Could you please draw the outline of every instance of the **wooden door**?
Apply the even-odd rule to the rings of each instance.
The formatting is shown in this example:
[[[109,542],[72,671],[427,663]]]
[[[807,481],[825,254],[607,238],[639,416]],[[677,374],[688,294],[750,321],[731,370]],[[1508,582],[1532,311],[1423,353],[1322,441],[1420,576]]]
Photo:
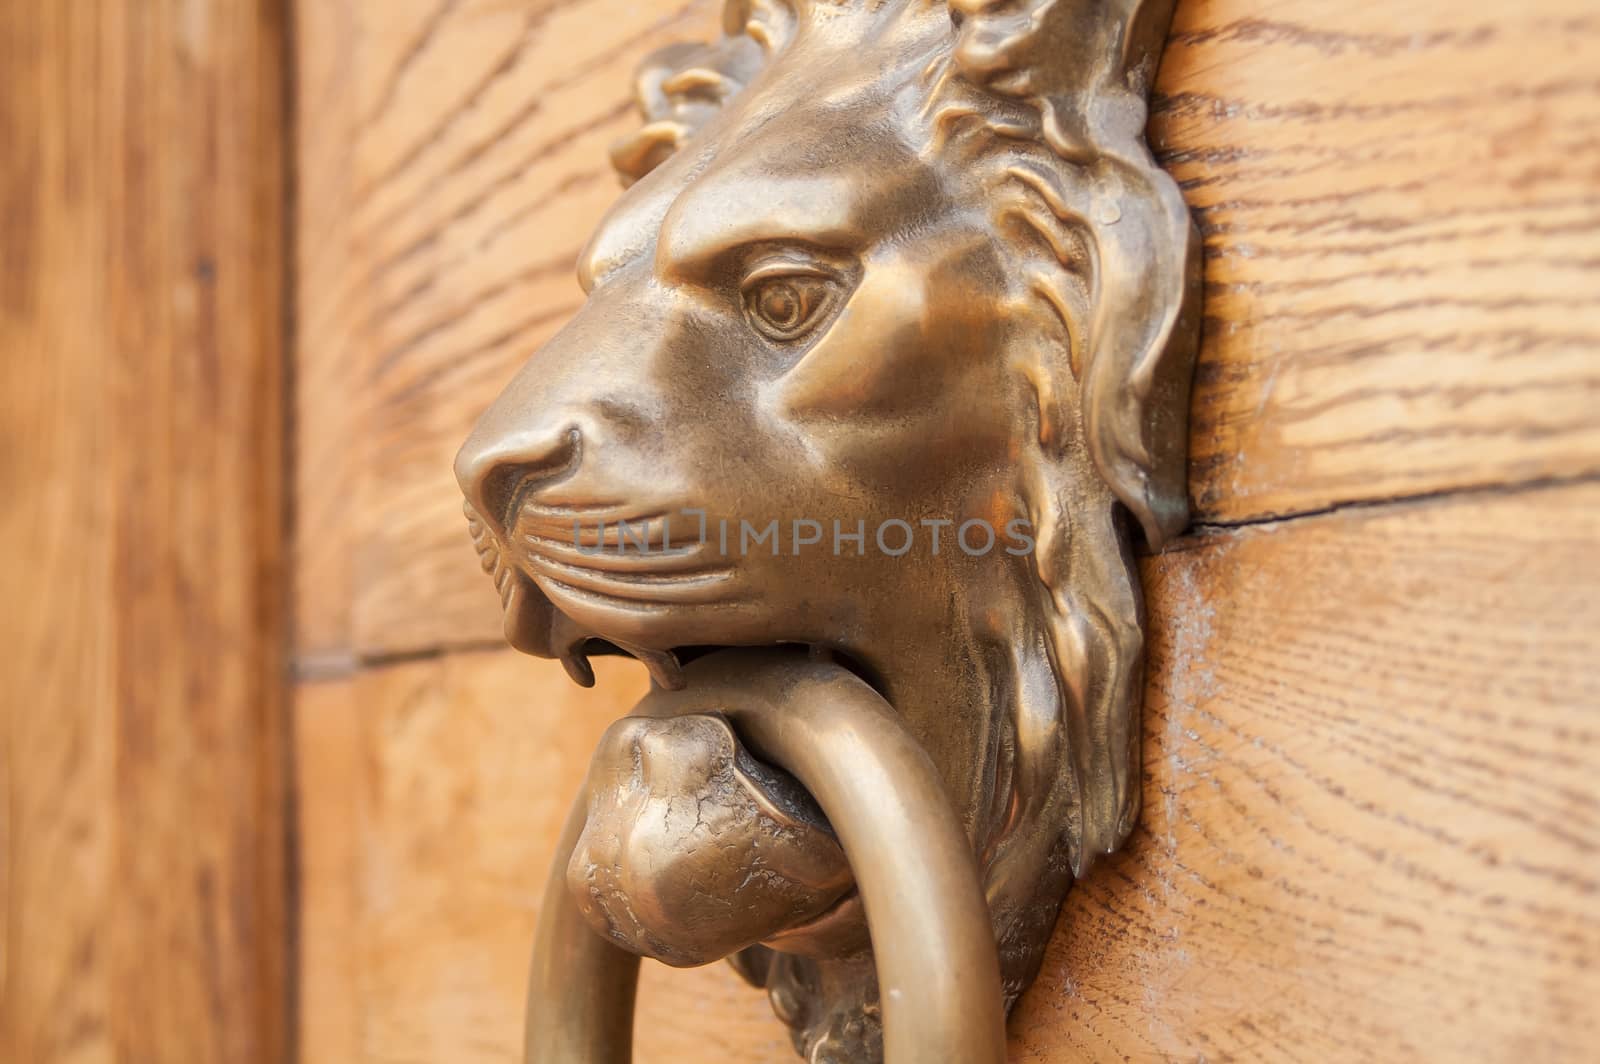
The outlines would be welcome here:
[[[1191,535],[1143,565],[1152,621],[1143,823],[1130,846],[1071,894],[1045,968],[1011,1023],[1015,1059],[1582,1059],[1600,1034],[1593,956],[1600,955],[1600,732],[1600,610],[1592,550],[1600,529],[1600,106],[1600,23],[1587,0],[1500,5],[1205,1],[1181,3],[1155,106],[1154,140],[1194,206],[1207,240],[1207,325],[1194,409]],[[572,689],[559,667],[502,650],[492,591],[473,569],[448,465],[471,422],[512,372],[579,304],[574,255],[617,190],[605,149],[635,126],[629,71],[653,47],[715,32],[710,1],[319,0],[299,7],[298,688],[305,1059],[502,1061],[512,1057],[540,872],[596,734],[643,689],[638,669],[614,665],[592,693]],[[638,1040],[641,1061],[790,1060],[784,1029],[726,967],[679,973],[646,964]]]
[[[719,15],[711,0],[0,0],[0,249],[1,642],[14,664],[0,671],[0,1061],[497,1063],[516,1059],[528,949],[554,836],[599,733],[645,689],[636,666],[602,661],[595,691],[572,688],[559,667],[504,650],[492,591],[476,570],[449,467],[456,444],[508,376],[579,305],[575,254],[617,190],[605,149],[639,122],[627,100],[634,63],[661,43],[712,35]],[[1041,974],[1010,1022],[1013,1060],[1583,1061],[1600,1037],[1600,376],[1600,17],[1590,0],[1474,5],[1432,0],[1181,0],[1153,106],[1152,142],[1182,185],[1206,238],[1206,327],[1193,411],[1190,533],[1142,565],[1151,620],[1142,822],[1128,846],[1072,891]],[[724,965],[682,973],[645,965],[636,1054],[642,1063],[793,1060],[782,1024]]]

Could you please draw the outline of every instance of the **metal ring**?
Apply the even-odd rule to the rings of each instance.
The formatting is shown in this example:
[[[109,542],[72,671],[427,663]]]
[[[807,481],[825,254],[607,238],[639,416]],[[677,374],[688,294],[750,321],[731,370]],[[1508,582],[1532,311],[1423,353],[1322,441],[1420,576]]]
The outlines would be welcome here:
[[[857,880],[874,949],[883,1019],[886,1064],[1004,1064],[1004,1007],[994,934],[971,847],[930,758],[903,727],[894,711],[871,687],[837,665],[778,654],[749,656],[698,678],[690,691],[651,693],[637,710],[650,716],[719,706],[758,755],[789,771],[813,794],[834,827]],[[568,819],[545,893],[527,998],[526,1064],[626,1064],[631,1060],[632,1022],[639,960],[591,931],[568,892],[565,869],[586,820],[587,802],[581,795]]]

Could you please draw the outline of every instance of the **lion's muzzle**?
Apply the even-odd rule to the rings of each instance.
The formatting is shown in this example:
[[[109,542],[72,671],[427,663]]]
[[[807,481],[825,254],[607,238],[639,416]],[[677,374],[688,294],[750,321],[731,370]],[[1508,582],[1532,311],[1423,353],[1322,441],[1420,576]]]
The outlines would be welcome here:
[[[519,498],[525,491],[558,478],[571,471],[582,452],[582,436],[577,425],[564,425],[553,430],[516,432],[476,432],[461,449],[455,461],[455,473],[460,487],[471,509],[495,535],[503,538],[512,523]]]

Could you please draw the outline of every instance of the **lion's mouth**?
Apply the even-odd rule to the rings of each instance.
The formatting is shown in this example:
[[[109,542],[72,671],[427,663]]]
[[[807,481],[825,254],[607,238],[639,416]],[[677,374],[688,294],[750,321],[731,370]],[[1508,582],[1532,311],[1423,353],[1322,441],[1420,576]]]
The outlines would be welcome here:
[[[596,683],[590,657],[611,654],[632,656],[644,665],[657,685],[671,691],[684,687],[682,664],[695,653],[653,649],[599,636],[581,626],[554,605],[540,581],[576,598],[643,608],[703,598],[732,575],[730,568],[695,564],[691,556],[695,548],[673,548],[664,542],[656,553],[631,555],[597,535],[588,540],[567,524],[568,540],[551,536],[549,524],[517,531],[529,548],[514,558],[468,502],[463,508],[481,567],[492,579],[501,600],[505,638],[513,648],[534,656],[559,659],[572,681],[586,688]]]
[[[521,511],[513,536],[522,549],[512,553],[467,502],[463,507],[480,564],[493,581],[501,600],[505,638],[513,648],[533,656],[560,659],[571,680],[586,688],[595,684],[590,657],[613,655],[633,657],[644,665],[657,686],[676,691],[685,687],[683,669],[689,662],[732,645],[692,644],[663,649],[642,646],[600,634],[577,623],[552,600],[552,596],[597,607],[638,612],[733,601],[739,596],[730,586],[736,575],[732,565],[705,561],[708,545],[696,538],[677,539],[666,515],[640,516],[627,521],[595,520],[593,512],[528,506]],[[841,662],[877,689],[878,678],[841,650],[796,642],[795,647]]]

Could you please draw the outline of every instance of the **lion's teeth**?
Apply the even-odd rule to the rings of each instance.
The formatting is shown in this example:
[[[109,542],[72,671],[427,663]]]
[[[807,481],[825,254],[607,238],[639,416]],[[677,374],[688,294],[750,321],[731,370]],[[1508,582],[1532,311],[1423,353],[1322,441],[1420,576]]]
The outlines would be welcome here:
[[[561,656],[560,660],[570,679],[580,687],[589,688],[594,686],[595,678],[592,667],[582,650],[581,644],[567,649]]]

